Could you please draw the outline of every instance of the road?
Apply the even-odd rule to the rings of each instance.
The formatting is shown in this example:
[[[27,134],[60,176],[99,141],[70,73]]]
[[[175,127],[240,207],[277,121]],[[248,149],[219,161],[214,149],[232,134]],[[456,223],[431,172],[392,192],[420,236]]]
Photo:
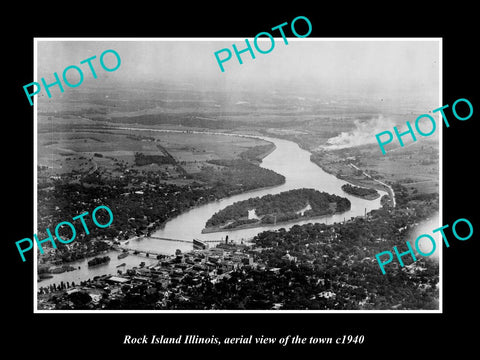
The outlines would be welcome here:
[[[357,170],[358,170],[362,171],[363,175],[373,180],[386,187],[391,191],[392,197],[393,207],[397,206],[396,205],[395,194],[391,186],[387,185],[387,184],[376,179],[375,179],[364,171],[359,168],[355,165],[351,163],[348,164]]]

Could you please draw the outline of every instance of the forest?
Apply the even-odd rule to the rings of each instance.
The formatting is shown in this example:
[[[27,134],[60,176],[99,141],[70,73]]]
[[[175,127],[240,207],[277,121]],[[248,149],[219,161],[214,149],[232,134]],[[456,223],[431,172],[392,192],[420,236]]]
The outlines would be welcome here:
[[[265,155],[266,154],[276,149],[274,144],[268,144],[266,145],[261,145],[250,148],[246,150],[240,154],[240,158],[244,160],[258,162],[262,160]]]
[[[253,219],[248,220],[248,211],[255,209],[256,215],[261,219],[256,222],[267,224],[270,223],[287,221],[304,217],[305,218],[343,212],[349,210],[351,205],[349,200],[341,197],[312,189],[296,189],[273,195],[266,195],[261,198],[257,197],[235,203],[226,207],[213,215],[206,223],[206,228],[226,225],[230,229],[248,223],[254,223]]]
[[[154,164],[162,165],[165,164],[170,164],[175,165],[175,162],[176,163],[174,159],[170,157],[162,155],[146,155],[142,153],[138,152],[134,153],[135,160],[135,164],[136,166],[140,166]]]
[[[380,195],[377,190],[370,188],[366,188],[362,187],[354,186],[350,184],[345,184],[341,186],[342,190],[349,194],[359,197],[371,200],[378,198]]]
[[[279,185],[285,183],[285,177],[271,170],[257,166],[248,161],[247,160],[210,160],[207,162],[222,167],[219,169],[214,169],[211,167],[205,167],[198,173],[186,175],[189,178],[211,184],[214,190],[218,195],[219,198],[228,196],[244,192],[255,189]]]

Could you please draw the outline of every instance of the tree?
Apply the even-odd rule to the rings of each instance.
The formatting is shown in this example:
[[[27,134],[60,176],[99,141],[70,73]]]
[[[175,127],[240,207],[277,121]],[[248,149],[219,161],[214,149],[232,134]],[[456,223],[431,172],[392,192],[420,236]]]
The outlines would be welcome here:
[[[92,299],[88,293],[83,291],[78,291],[73,293],[72,293],[67,296],[68,299],[73,302],[75,310],[76,309],[83,309],[87,308],[86,304],[89,304],[92,300]]]

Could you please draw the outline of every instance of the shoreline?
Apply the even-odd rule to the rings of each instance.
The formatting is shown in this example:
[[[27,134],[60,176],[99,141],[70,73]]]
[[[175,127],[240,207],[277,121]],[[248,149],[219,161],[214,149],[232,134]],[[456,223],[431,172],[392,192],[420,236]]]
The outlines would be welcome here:
[[[318,219],[334,215],[342,214],[342,211],[337,213],[320,215],[316,216],[304,217],[276,223],[277,224],[268,224],[258,223],[244,224],[234,228],[226,229],[216,228],[218,229],[203,229],[201,233],[211,233],[240,230],[245,229],[263,227],[273,227],[277,225],[289,224],[304,221]],[[199,206],[218,201],[239,194],[246,194],[263,189],[275,188],[285,183],[285,181],[280,184],[253,189],[243,192],[234,192],[225,197],[202,203],[191,206],[176,214],[172,217],[165,220],[153,226],[142,235],[144,237],[149,237],[159,230],[165,227],[166,223],[179,216]],[[270,149],[257,157],[258,162],[257,166],[261,166],[263,159],[275,151],[278,147],[272,142],[263,137],[269,137],[276,138],[269,135],[256,135],[224,133],[204,131],[193,131],[198,133],[215,135],[230,136],[247,137],[260,139],[273,145]],[[348,177],[342,177],[333,172],[327,167],[322,166],[317,162],[312,160],[312,153],[309,149],[304,149],[310,153],[310,161],[327,173],[337,177],[337,178],[348,182],[354,185],[362,185],[362,181],[357,181]],[[381,185],[374,179],[364,179],[375,186],[371,186],[383,191],[387,191],[391,200],[391,193],[388,188]],[[152,129],[132,128],[132,130],[172,132],[179,132],[183,133],[186,131]],[[102,252],[111,251],[119,252],[112,245],[110,249],[103,251],[97,254],[86,256],[81,259],[77,259],[74,261],[87,259],[91,256],[94,257],[100,255]],[[131,234],[133,235],[118,241],[122,243],[138,238],[140,236]],[[286,140],[295,143],[302,149],[299,143],[287,138],[278,137],[279,140]],[[123,127],[113,126],[115,130],[128,129]],[[73,262],[62,262],[59,266],[71,264]],[[37,271],[35,271],[38,280],[39,276]],[[45,273],[50,275],[52,273]]]
[[[342,185],[342,190],[347,194],[362,199],[371,201],[376,199],[380,197],[381,196],[378,192],[377,189],[373,189],[375,190],[375,194],[371,194],[361,195],[352,193],[347,191],[343,188],[346,185]],[[367,188],[362,186],[361,188],[367,189],[371,189],[372,188]],[[361,187],[359,186],[358,186],[356,187]]]
[[[378,193],[374,195],[366,195],[360,196],[362,195],[351,194],[347,192],[345,193],[347,194],[356,197],[366,200],[368,200],[370,201],[378,199],[380,196],[380,194]]]
[[[132,235],[125,239],[116,240],[122,244],[124,244],[132,240],[151,237],[155,232],[164,228],[166,223],[197,207],[220,201],[227,198],[241,194],[248,194],[249,192],[253,192],[275,188],[286,183],[284,180],[281,184],[261,187],[248,190],[244,192],[236,192],[234,191],[224,198],[220,198],[191,206],[175,215],[153,226],[145,233],[140,236],[138,235]],[[55,265],[52,263],[44,263],[41,265],[48,265],[51,267],[55,266],[59,267],[70,266],[69,264],[79,261],[88,260],[105,253],[109,251],[121,252],[115,245],[111,245],[109,249],[92,254],[86,255],[81,258],[66,262],[64,261]],[[262,159],[271,153],[277,148],[274,145],[269,151],[264,153]],[[66,270],[58,273],[50,272],[44,273],[50,275],[55,275],[74,270]],[[40,278],[36,270],[37,278],[37,283]],[[110,242],[114,240],[106,240]],[[132,255],[139,256],[134,254],[129,254]],[[222,231],[220,230],[216,232]]]
[[[338,172],[332,170],[328,165],[324,164],[319,161],[314,161],[311,156],[310,160],[315,164],[320,167],[323,171],[336,177],[341,180],[345,181],[353,185],[363,187],[369,187],[382,191],[387,192],[389,198],[388,202],[389,201],[394,208],[396,206],[395,195],[393,189],[388,185],[378,180],[373,178],[364,171],[360,169],[356,166],[352,164],[347,164],[352,167],[358,170],[362,171],[363,175],[367,179],[356,179],[351,176],[347,175],[339,175]],[[357,195],[350,194],[349,195],[355,196]],[[365,200],[370,200],[369,198]]]
[[[266,140],[262,140],[265,141],[272,145],[270,149],[263,153],[256,156],[255,160],[250,160],[254,162],[255,162],[257,166],[261,166],[260,165],[265,157],[266,157],[272,153],[277,149],[277,146],[272,142]]]
[[[267,224],[259,222],[255,223],[245,224],[232,228],[224,229],[225,228],[214,227],[206,228],[202,229],[202,234],[222,232],[229,231],[233,231],[253,228],[274,226],[295,223],[300,221],[304,221],[316,219],[322,219],[322,218],[334,215],[339,215],[348,211],[350,211],[350,209],[342,212],[335,212],[331,214],[327,214],[314,216],[302,217],[286,221],[277,222],[276,224]]]

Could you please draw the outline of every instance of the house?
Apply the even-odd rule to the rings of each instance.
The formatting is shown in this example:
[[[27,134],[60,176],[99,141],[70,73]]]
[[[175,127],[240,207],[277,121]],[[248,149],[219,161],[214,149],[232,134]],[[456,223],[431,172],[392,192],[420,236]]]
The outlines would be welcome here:
[[[67,289],[66,292],[67,295],[69,295],[80,291],[80,289],[76,288],[70,288],[72,289]]]
[[[120,285],[126,283],[130,281],[130,279],[125,278],[117,276],[112,276],[105,280],[107,283],[116,284]]]
[[[288,251],[287,252],[284,256],[283,255],[281,259],[284,260],[292,262],[297,262],[297,257],[295,256],[290,255]]]
[[[322,292],[318,294],[317,293],[317,297],[322,297],[326,299],[330,299],[335,297],[337,295],[333,292],[329,291],[324,291]]]
[[[283,303],[274,303],[271,309],[274,310],[278,310],[282,308],[283,307]]]
[[[92,300],[92,301],[94,304],[98,304],[100,301],[102,296],[101,295],[101,294],[91,292],[87,293],[89,294]]]

